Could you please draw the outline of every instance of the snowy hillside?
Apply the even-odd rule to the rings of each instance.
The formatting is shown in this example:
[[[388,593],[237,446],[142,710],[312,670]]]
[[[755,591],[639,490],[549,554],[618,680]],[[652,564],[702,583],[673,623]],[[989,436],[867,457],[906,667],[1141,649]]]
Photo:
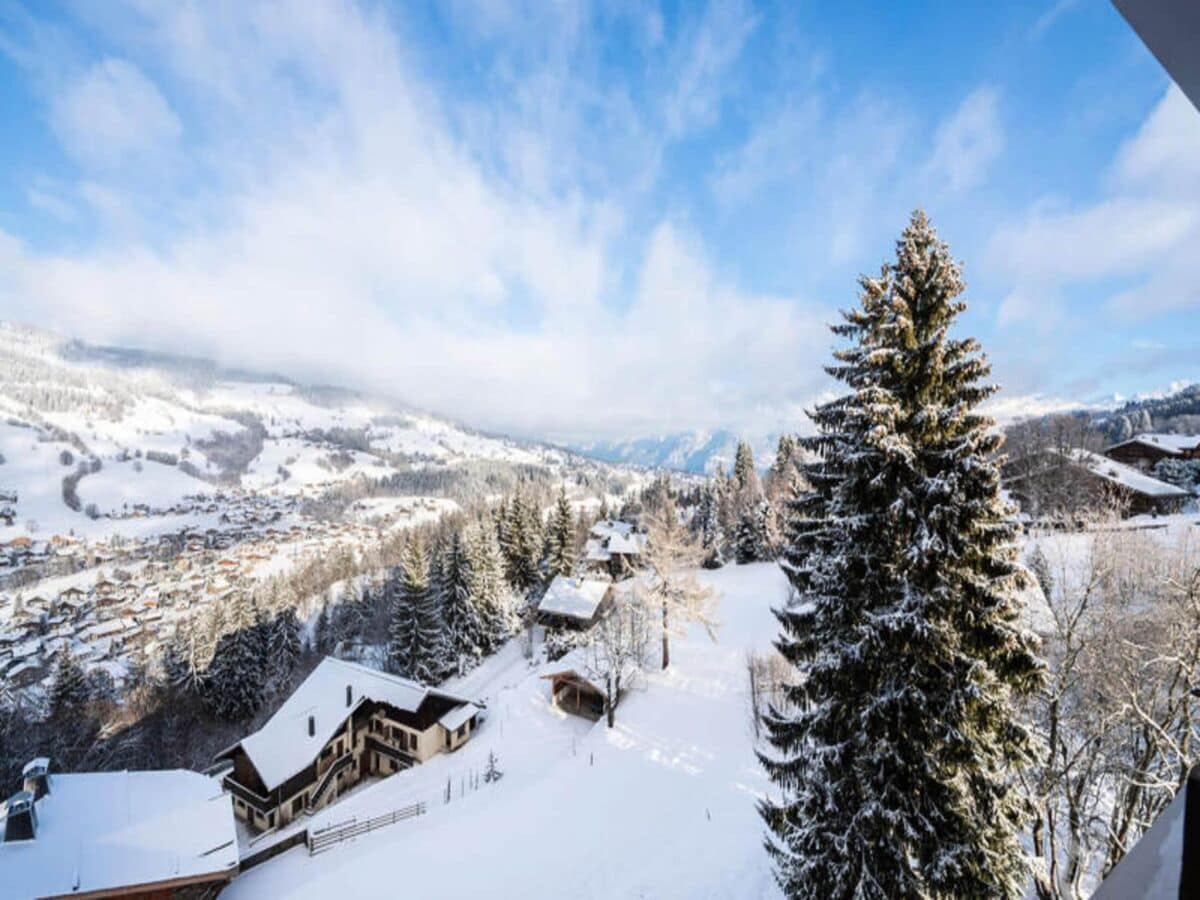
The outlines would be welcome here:
[[[204,523],[196,514],[196,497],[230,489],[280,496],[317,497],[335,487],[481,463],[594,472],[596,464],[558,448],[481,434],[428,414],[342,390],[307,387],[278,378],[224,370],[210,363],[88,345],[23,326],[0,323],[0,493],[17,495],[4,505],[12,521],[0,520],[0,543],[24,535],[39,539],[55,534],[144,536]]]
[[[275,897],[393,897],[398,892],[432,897],[713,898],[777,897],[755,804],[768,785],[754,755],[747,686],[746,652],[767,650],[778,629],[769,607],[784,602],[787,585],[777,565],[758,564],[702,574],[718,590],[720,630],[715,644],[698,628],[672,645],[672,668],[651,674],[620,705],[614,730],[563,713],[550,705],[544,667],[530,668],[515,642],[464,679],[446,687],[488,701],[491,716],[476,737],[460,750],[363,788],[307,822],[309,828],[368,817],[424,800],[428,814],[368,834],[312,857],[301,845],[237,877],[223,895],[234,900]],[[495,753],[504,777],[495,784],[463,787],[484,770],[489,752]],[[443,799],[447,779],[452,785],[452,801]]]

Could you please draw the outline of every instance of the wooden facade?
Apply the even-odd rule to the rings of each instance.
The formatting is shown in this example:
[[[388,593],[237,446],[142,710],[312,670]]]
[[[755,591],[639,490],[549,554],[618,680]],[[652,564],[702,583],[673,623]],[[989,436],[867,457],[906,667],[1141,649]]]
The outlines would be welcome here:
[[[1182,460],[1195,459],[1200,460],[1200,437],[1195,438],[1194,444],[1190,446],[1187,440],[1173,440],[1176,436],[1167,436],[1148,435],[1138,436],[1107,448],[1104,452],[1105,456],[1146,472],[1151,471],[1158,462],[1164,459],[1177,459]]]
[[[230,760],[233,766],[224,779],[224,786],[233,797],[234,815],[258,831],[266,831],[285,826],[302,814],[309,814],[327,806],[366,777],[385,777],[427,760],[438,753],[455,750],[471,736],[478,724],[478,708],[453,729],[447,729],[439,720],[463,703],[455,698],[430,692],[415,713],[367,699],[355,706],[311,762],[274,789],[268,790],[248,754],[239,743],[216,757]]]

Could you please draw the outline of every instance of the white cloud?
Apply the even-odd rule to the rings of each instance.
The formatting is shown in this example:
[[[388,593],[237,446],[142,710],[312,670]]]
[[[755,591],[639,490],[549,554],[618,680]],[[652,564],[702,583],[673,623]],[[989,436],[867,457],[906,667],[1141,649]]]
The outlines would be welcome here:
[[[710,0],[703,15],[681,41],[679,57],[671,68],[679,74],[666,99],[665,112],[668,133],[675,137],[711,126],[717,119],[720,106],[730,89],[730,72],[757,24],[757,17],[741,0]]]
[[[199,353],[227,362],[378,390],[486,427],[562,437],[748,423],[771,408],[804,400],[823,376],[816,364],[828,340],[820,312],[792,298],[750,296],[712,271],[704,246],[682,226],[662,221],[641,244],[618,232],[622,217],[608,197],[571,187],[527,191],[507,167],[491,166],[492,137],[513,135],[499,123],[482,131],[483,145],[454,128],[447,110],[410,69],[404,48],[386,23],[351,6],[335,16],[303,2],[274,17],[227,7],[201,18],[198,7],[156,7],[149,28],[180,89],[209,104],[212,140],[194,151],[216,170],[211,181],[177,188],[169,203],[182,228],[160,232],[135,219],[119,224],[119,238],[82,251],[45,253],[6,238],[7,275],[0,287],[0,315],[37,321],[85,339]],[[95,181],[84,186],[94,206],[115,215],[139,199],[136,185]],[[631,286],[628,295],[609,302],[621,282]],[[200,65],[210,50],[222,71]]]
[[[964,99],[953,115],[940,124],[935,135],[933,152],[927,166],[928,176],[933,179],[945,178],[952,190],[966,190],[983,181],[987,169],[1000,155],[1004,149],[1005,139],[999,116],[999,92],[995,87],[985,86],[975,90]]]
[[[1021,219],[999,228],[990,242],[987,255],[989,267],[1004,274],[1015,286],[998,310],[999,324],[1040,326],[1064,319],[1063,298],[1071,287],[1098,285],[1110,278],[1125,278],[1130,284],[1112,296],[1097,298],[1096,306],[1127,319],[1142,319],[1162,312],[1200,305],[1200,291],[1194,283],[1194,264],[1200,253],[1200,115],[1172,85],[1147,117],[1140,130],[1117,152],[1102,194],[1092,202],[1065,208],[1052,200],[1043,200]]]
[[[53,100],[50,112],[51,124],[67,152],[81,162],[90,165],[109,167],[157,152],[177,139],[182,131],[180,121],[158,89],[136,66],[123,59],[109,58],[93,65],[82,76],[66,85]]]

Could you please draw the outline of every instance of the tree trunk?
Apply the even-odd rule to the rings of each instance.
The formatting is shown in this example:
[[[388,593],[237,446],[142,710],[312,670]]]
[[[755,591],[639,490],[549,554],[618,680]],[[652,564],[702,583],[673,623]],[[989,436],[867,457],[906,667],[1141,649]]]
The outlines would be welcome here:
[[[615,700],[613,686],[613,678],[610,673],[607,679],[607,699],[606,703],[607,727],[611,729],[615,724]]]
[[[666,601],[664,600],[662,608],[662,669],[666,669],[669,664],[669,635],[668,606]]]

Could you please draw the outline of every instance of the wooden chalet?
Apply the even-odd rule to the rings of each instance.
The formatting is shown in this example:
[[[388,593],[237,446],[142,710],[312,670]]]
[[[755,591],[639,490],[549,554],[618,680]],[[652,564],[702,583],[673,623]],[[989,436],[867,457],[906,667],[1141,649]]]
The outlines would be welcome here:
[[[1192,497],[1187,491],[1153,477],[1136,468],[1084,449],[1058,450],[1046,449],[1042,454],[1040,463],[1020,473],[1005,478],[1004,486],[1029,514],[1038,515],[1034,500],[1043,484],[1061,484],[1069,477],[1073,491],[1098,502],[1108,499],[1116,500],[1129,515],[1166,514],[1179,511]]]
[[[454,751],[472,736],[480,721],[481,706],[467,700],[412,681],[327,656],[260,730],[219,753],[215,759],[233,762],[223,784],[233,796],[234,814],[258,831],[285,826],[299,815],[322,809],[367,776],[383,777],[425,761],[438,753]]]
[[[546,626],[582,629],[590,628],[604,615],[611,606],[613,595],[613,583],[606,580],[558,575],[550,583],[538,606],[538,620]]]
[[[1103,454],[1109,458],[1136,468],[1144,472],[1152,469],[1162,459],[1191,460],[1200,460],[1200,436],[1154,433],[1142,433],[1107,448]]]

